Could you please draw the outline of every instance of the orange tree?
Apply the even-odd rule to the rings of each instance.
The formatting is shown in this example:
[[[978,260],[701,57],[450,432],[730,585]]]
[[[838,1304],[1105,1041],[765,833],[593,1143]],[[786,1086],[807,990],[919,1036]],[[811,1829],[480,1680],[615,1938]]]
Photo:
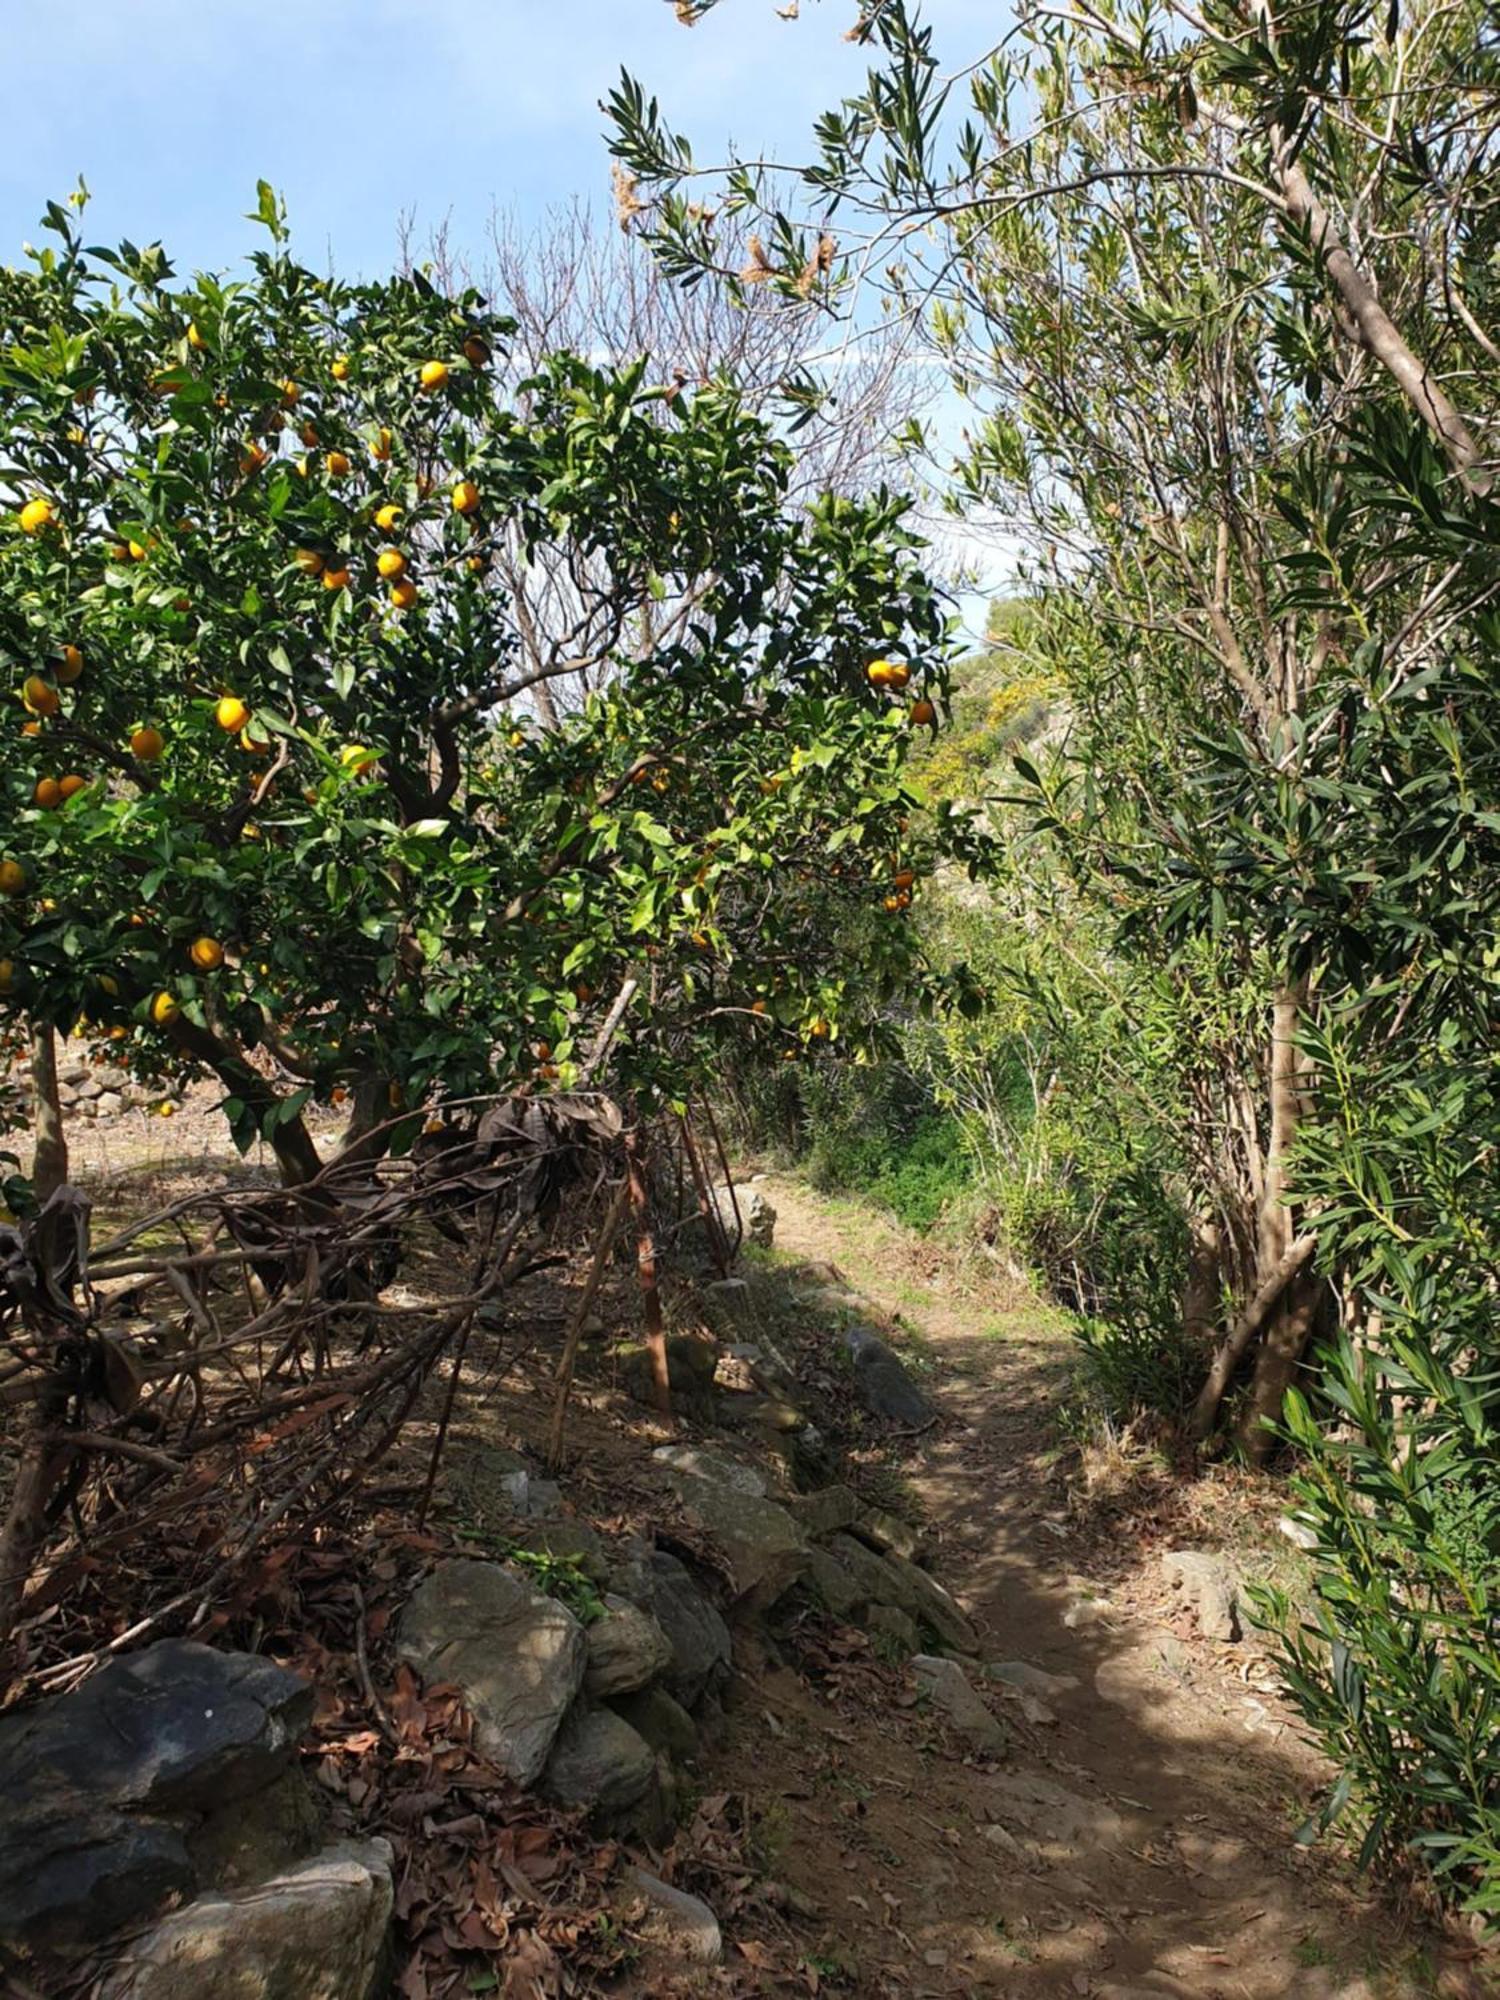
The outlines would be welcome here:
[[[642,994],[614,1061],[621,1086],[680,1098],[728,1032],[797,1052],[878,1036],[886,996],[923,975],[904,914],[915,874],[902,757],[944,693],[945,612],[892,497],[788,507],[789,452],[723,383],[691,394],[557,355],[508,408],[493,379],[509,326],[473,292],[444,297],[418,274],[354,286],[314,275],[291,258],[280,205],[263,185],[258,213],[271,239],[240,280],[178,284],[160,247],[87,248],[71,208],[48,206],[55,243],[0,279],[0,652],[15,698],[0,735],[0,1007],[63,1028],[85,1017],[146,1073],[170,1066],[218,1078],[237,1140],[269,1139],[287,1180],[306,1179],[321,1164],[302,1116],[309,1103],[354,1095],[364,1114],[533,1081],[570,1083],[597,1016],[630,975]],[[537,727],[527,689],[579,666],[568,629],[523,650],[513,606],[488,569],[504,532],[579,576],[578,617],[604,684],[553,730]]]

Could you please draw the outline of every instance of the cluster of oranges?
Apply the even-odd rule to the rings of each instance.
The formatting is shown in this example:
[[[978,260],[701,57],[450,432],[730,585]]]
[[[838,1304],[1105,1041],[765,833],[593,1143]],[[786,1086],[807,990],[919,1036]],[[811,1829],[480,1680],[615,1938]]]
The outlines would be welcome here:
[[[887,659],[877,659],[866,667],[866,678],[870,686],[882,692],[901,693],[910,684],[911,668],[904,662]],[[925,697],[920,697],[909,706],[908,719],[914,727],[935,726],[938,717],[935,705]]]

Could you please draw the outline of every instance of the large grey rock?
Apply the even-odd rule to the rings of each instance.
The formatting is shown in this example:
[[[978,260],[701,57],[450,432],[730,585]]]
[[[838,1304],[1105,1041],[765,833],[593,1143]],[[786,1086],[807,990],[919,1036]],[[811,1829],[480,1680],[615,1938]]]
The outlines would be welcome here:
[[[731,1638],[724,1619],[682,1563],[665,1551],[653,1550],[614,1571],[612,1581],[619,1594],[650,1610],[665,1633],[673,1653],[662,1678],[666,1687],[685,1707],[694,1707],[710,1683],[728,1671],[731,1655]]]
[[[1222,1557],[1207,1552],[1189,1551],[1170,1551],[1160,1556],[1161,1567],[1166,1580],[1180,1591],[1194,1613],[1199,1630],[1205,1637],[1225,1642],[1236,1641],[1240,1635],[1237,1582],[1231,1569]]]
[[[785,1504],[811,1538],[820,1539],[848,1528],[859,1519],[863,1509],[858,1495],[847,1485],[834,1483],[815,1492],[792,1497]]]
[[[109,1663],[80,1688],[0,1721],[0,1934],[59,1946],[92,1939],[154,1910],[167,1895],[190,1892],[198,1883],[187,1832],[211,1812],[252,1798],[287,1772],[312,1713],[313,1692],[308,1683],[263,1658],[170,1639]]]
[[[204,1811],[268,1784],[288,1766],[311,1717],[314,1695],[309,1683],[263,1658],[173,1638],[110,1662],[77,1690],[0,1720],[0,1796],[9,1799],[75,1791],[91,1802],[152,1812]]]
[[[847,1533],[840,1533],[828,1539],[827,1550],[854,1584],[856,1604],[879,1602],[891,1603],[911,1614],[916,1613],[917,1595],[901,1576],[887,1564],[885,1559]]]
[[[814,1544],[809,1550],[806,1583],[821,1603],[837,1619],[847,1619],[862,1601],[860,1589],[848,1569],[829,1551]]]
[[[413,1595],[400,1618],[399,1655],[429,1679],[457,1683],[475,1723],[475,1742],[480,1751],[523,1787],[533,1783],[544,1766],[564,1716],[582,1684],[587,1650],[584,1628],[564,1605],[535,1591],[501,1565],[473,1560],[452,1560],[439,1565]]]
[[[921,1539],[916,1529],[899,1517],[877,1508],[871,1508],[863,1511],[850,1526],[850,1532],[880,1553],[894,1552],[909,1560],[915,1560]]]
[[[627,1867],[623,1878],[626,1889],[646,1904],[646,1915],[640,1926],[648,1941],[661,1943],[688,1961],[705,1964],[717,1963],[723,1949],[720,1928],[713,1911],[702,1900],[667,1884],[639,1867]]]
[[[956,1661],[941,1656],[919,1655],[910,1662],[918,1685],[956,1734],[974,1749],[985,1755],[998,1755],[1006,1749],[1009,1740],[1005,1729],[991,1713]]]
[[[699,1748],[698,1731],[693,1719],[676,1699],[663,1687],[651,1686],[628,1694],[612,1697],[609,1705],[657,1752],[681,1761],[693,1760]]]
[[[910,1658],[920,1652],[921,1640],[916,1621],[901,1609],[893,1605],[876,1603],[868,1608],[864,1621],[867,1630],[885,1642],[890,1652],[897,1653],[903,1658]]]
[[[747,1492],[742,1487],[678,1470],[671,1474],[672,1484],[686,1519],[696,1531],[710,1540],[727,1561],[736,1600],[753,1609],[768,1609],[807,1571],[808,1544],[802,1528],[785,1509],[773,1501]]]
[[[588,1809],[606,1817],[617,1817],[645,1798],[656,1774],[656,1759],[648,1743],[613,1709],[574,1707],[560,1730],[546,1768],[544,1784],[550,1796],[565,1806]]]
[[[368,2000],[380,1976],[393,1900],[390,1846],[382,1839],[338,1844],[236,1897],[207,1894],[163,1919],[155,1928],[126,1945],[102,1985],[101,2000]]]
[[[852,1362],[856,1394],[865,1407],[877,1417],[906,1426],[924,1425],[933,1417],[933,1409],[897,1355],[869,1329],[855,1325],[846,1328],[844,1337]]]
[[[973,1653],[979,1649],[979,1635],[972,1623],[948,1591],[922,1568],[891,1550],[880,1559],[905,1592],[904,1598],[896,1600],[922,1624],[933,1632],[941,1644],[956,1652]]]
[[[732,1192],[727,1184],[715,1187],[710,1194],[723,1227],[732,1244],[736,1227],[735,1210],[737,1205],[743,1242],[766,1250],[773,1246],[777,1212],[767,1198],[759,1189],[746,1185],[736,1185]]]
[[[0,1818],[0,1935],[35,1945],[65,1947],[90,1942],[159,1908],[170,1896],[191,1893],[198,1881],[182,1830],[171,1823],[88,1806],[74,1797],[51,1806],[8,1794]]]
[[[755,1497],[764,1497],[768,1491],[765,1475],[756,1467],[746,1464],[710,1447],[685,1444],[668,1444],[652,1451],[652,1459],[673,1474],[686,1474]]]
[[[582,1574],[597,1583],[605,1580],[609,1570],[609,1559],[603,1539],[589,1524],[574,1519],[560,1518],[527,1522],[514,1539],[520,1547],[546,1555],[558,1561],[575,1563]]]
[[[596,1698],[629,1693],[650,1684],[671,1664],[674,1653],[671,1644],[653,1613],[617,1595],[606,1594],[604,1613],[587,1627],[587,1661],[584,1682],[585,1692]]]

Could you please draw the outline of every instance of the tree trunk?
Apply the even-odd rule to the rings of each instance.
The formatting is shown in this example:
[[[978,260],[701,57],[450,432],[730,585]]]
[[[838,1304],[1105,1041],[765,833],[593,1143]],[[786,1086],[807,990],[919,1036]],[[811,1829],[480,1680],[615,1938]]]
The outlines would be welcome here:
[[[252,1109],[263,1132],[267,1113],[280,1108],[283,1102],[271,1084],[251,1066],[237,1050],[177,1012],[164,1025],[168,1038],[182,1051],[211,1071],[229,1092]],[[267,1136],[278,1164],[283,1186],[300,1186],[318,1177],[325,1165],[300,1114],[274,1123]]]
[[[1252,1463],[1263,1464],[1276,1444],[1274,1426],[1280,1419],[1284,1397],[1294,1380],[1322,1298],[1323,1281],[1305,1268],[1289,1285],[1257,1351],[1256,1367],[1238,1429],[1239,1441]]]
[[[382,1074],[369,1074],[359,1078],[354,1087],[352,1109],[336,1153],[339,1165],[357,1159],[380,1158],[389,1147],[391,1110],[390,1099],[390,1080]]]
[[[31,1066],[33,1093],[35,1145],[32,1181],[37,1201],[41,1205],[68,1179],[69,1162],[60,1097],[55,1029],[48,1023],[34,1022],[32,1029]]]
[[[1192,1345],[1206,1349],[1212,1344],[1218,1324],[1223,1280],[1222,1233],[1217,1221],[1200,1215],[1192,1220],[1188,1265],[1183,1291],[1182,1314],[1185,1336]]]
[[[632,1133],[626,1140],[629,1193],[637,1224],[637,1268],[643,1299],[645,1344],[650,1357],[657,1405],[663,1417],[672,1418],[672,1406],[669,1366],[662,1316],[654,1237],[650,1221],[648,1188],[635,1140]]]
[[[1288,1163],[1303,1117],[1302,1068],[1298,1039],[1307,999],[1305,981],[1284,986],[1274,998],[1270,1066],[1270,1131],[1257,1231],[1257,1283],[1262,1286],[1272,1281],[1294,1243],[1293,1215],[1287,1197]],[[1251,1388],[1239,1429],[1240,1441],[1253,1461],[1263,1462],[1275,1442],[1268,1425],[1279,1418],[1283,1396],[1294,1375],[1310,1330],[1322,1283],[1303,1268],[1293,1278],[1282,1295],[1256,1349]]]

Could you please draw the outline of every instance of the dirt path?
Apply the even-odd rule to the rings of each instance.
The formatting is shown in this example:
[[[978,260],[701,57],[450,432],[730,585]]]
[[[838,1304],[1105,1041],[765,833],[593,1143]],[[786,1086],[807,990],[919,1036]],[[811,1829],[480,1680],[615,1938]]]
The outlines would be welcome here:
[[[907,1467],[911,1486],[926,1512],[937,1568],[981,1626],[986,1661],[1022,1661],[1041,1671],[1029,1701],[997,1689],[1018,1752],[998,1765],[962,1760],[909,1710],[891,1727],[845,1703],[837,1729],[789,1671],[768,1668],[731,1745],[747,1785],[777,1790],[767,1862],[825,1912],[826,1937],[811,1961],[835,1990],[877,1995],[1096,1996],[1096,2000],[1283,2000],[1387,2000],[1432,1989],[1421,1938],[1396,1932],[1333,1853],[1296,1848],[1290,1836],[1316,1790],[1316,1771],[1271,1692],[1243,1679],[1258,1651],[1188,1638],[1166,1603],[1116,1577],[1109,1597],[1074,1572],[1081,1554],[1044,1460],[1066,1348],[1060,1337],[955,1294],[924,1263],[910,1233],[778,1178],[765,1188],[778,1210],[778,1256],[831,1262],[888,1325],[897,1320],[928,1365],[944,1420]],[[767,1778],[768,1728],[780,1774]]]

